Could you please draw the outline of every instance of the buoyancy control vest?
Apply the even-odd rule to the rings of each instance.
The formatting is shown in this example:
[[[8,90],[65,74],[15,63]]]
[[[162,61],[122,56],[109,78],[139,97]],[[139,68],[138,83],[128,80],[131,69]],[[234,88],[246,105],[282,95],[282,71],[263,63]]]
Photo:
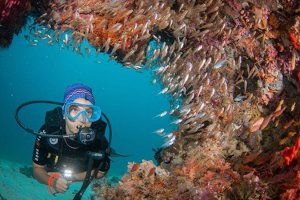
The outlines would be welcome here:
[[[73,172],[77,173],[78,172],[86,171],[88,160],[87,152],[98,152],[106,154],[108,143],[105,137],[106,124],[101,118],[97,121],[92,123],[91,127],[95,133],[95,137],[94,141],[90,144],[86,145],[80,143],[80,141],[67,138],[42,138],[47,141],[47,149],[48,153],[47,158],[47,171],[62,171],[67,168],[71,168]],[[65,119],[64,121],[61,106],[54,109],[46,112],[45,123],[40,130],[44,130],[48,134],[66,134],[65,127]],[[96,160],[93,165],[93,168],[96,168],[99,164],[101,160]],[[106,169],[101,169],[102,172]]]

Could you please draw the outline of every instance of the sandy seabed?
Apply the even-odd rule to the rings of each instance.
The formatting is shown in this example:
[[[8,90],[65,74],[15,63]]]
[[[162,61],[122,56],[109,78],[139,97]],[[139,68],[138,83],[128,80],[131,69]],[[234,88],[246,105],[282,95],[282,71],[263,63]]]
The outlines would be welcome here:
[[[62,194],[57,194],[56,196],[52,196],[49,192],[47,186],[42,184],[38,183],[35,179],[27,177],[27,176],[20,172],[20,168],[29,167],[16,162],[4,160],[0,160],[0,200],[38,200],[69,199],[67,200],[73,199],[76,193],[81,187],[81,182],[71,184],[69,189],[66,193]],[[92,191],[91,190],[91,186],[89,186],[86,191],[82,199],[83,200],[95,199]]]

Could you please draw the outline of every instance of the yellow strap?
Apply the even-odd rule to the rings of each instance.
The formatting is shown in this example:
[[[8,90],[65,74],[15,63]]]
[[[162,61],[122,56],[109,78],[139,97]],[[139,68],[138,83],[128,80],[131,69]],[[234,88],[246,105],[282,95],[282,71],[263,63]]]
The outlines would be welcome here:
[[[55,159],[55,164],[56,164],[58,160],[58,156],[56,154]]]
[[[57,164],[59,156],[57,155],[56,155],[54,160],[54,164]],[[47,158],[49,159],[50,158],[52,154],[50,153],[48,153]]]

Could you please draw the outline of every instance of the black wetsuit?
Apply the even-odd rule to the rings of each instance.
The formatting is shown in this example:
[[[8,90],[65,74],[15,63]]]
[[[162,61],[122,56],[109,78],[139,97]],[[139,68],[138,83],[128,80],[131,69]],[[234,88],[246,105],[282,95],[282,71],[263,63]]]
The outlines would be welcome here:
[[[106,124],[101,119],[96,122],[92,123],[92,127],[96,133],[96,138],[91,144],[85,145],[75,140],[70,139],[66,138],[53,138],[37,136],[34,147],[33,154],[32,158],[33,162],[39,165],[45,165],[47,172],[63,172],[64,169],[70,169],[75,173],[82,172],[87,170],[88,161],[87,152],[99,152],[104,153],[108,145],[107,140],[104,135]],[[41,130],[45,130],[49,134],[54,131],[61,130],[56,134],[65,134],[65,124],[63,119],[62,121],[62,115],[61,108],[56,108],[55,110],[47,112],[46,116],[45,125],[42,126]],[[105,154],[104,159],[100,161],[101,160],[95,160],[94,163],[93,168],[97,168],[101,161],[103,164],[99,171],[106,172],[110,169],[110,160],[107,154]],[[59,121],[59,127],[57,125]]]

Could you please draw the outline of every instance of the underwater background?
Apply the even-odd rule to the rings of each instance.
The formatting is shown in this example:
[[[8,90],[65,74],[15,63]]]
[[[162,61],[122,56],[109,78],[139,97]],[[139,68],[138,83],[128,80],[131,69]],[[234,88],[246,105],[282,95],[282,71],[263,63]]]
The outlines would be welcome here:
[[[300,0],[261,1],[257,0],[171,0],[167,1],[125,0],[112,1],[96,0],[0,0],[0,47],[0,51],[1,96],[5,100],[1,114],[0,173],[0,199],[53,199],[47,190],[47,186],[39,184],[32,178],[31,157],[34,137],[19,128],[14,119],[15,110],[21,103],[32,100],[45,100],[62,101],[64,88],[79,81],[92,87],[98,104],[111,121],[113,128],[113,147],[120,154],[131,155],[127,158],[112,157],[112,167],[107,177],[93,183],[86,193],[84,199],[104,199],[108,200],[125,199],[178,199],[182,200],[199,199],[278,199],[285,200],[300,199]],[[53,109],[53,105],[32,105],[23,109],[19,115],[27,127],[38,130],[43,123],[45,111]],[[68,193],[58,195],[57,199],[72,199],[81,183],[72,184]],[[106,52],[96,57],[97,52]],[[16,38],[20,30],[24,31]]]
[[[93,53],[81,55],[77,54],[59,44],[49,45],[45,42],[39,41],[37,46],[33,46],[23,38],[28,34],[28,29],[24,28],[22,32],[14,38],[10,48],[0,50],[0,79],[2,104],[0,134],[0,193],[3,199],[52,199],[46,185],[42,185],[32,178],[25,176],[24,170],[29,174],[30,170],[32,153],[35,136],[26,132],[18,126],[14,118],[16,108],[22,103],[33,100],[47,100],[63,102],[64,88],[74,83],[82,83],[91,87],[95,96],[96,103],[108,117],[112,125],[113,136],[112,141],[112,146],[119,154],[131,155],[127,158],[119,157],[112,157],[111,167],[107,176],[116,179],[127,171],[127,162],[139,162],[143,160],[154,160],[154,149],[159,148],[163,143],[163,138],[152,132],[163,127],[168,133],[176,127],[170,125],[171,119],[167,117],[154,117],[165,110],[170,110],[169,97],[157,94],[163,89],[153,79],[153,68],[139,71],[132,69],[126,68],[102,53],[97,56]],[[46,111],[54,108],[56,105],[35,104],[27,106],[19,112],[24,125],[37,131],[43,123]],[[60,194],[59,199],[71,199],[72,191],[65,194]],[[76,183],[73,192],[82,185]],[[91,48],[88,44],[84,44],[87,51]],[[89,199],[89,190],[84,197]],[[108,135],[108,127],[105,134]]]

